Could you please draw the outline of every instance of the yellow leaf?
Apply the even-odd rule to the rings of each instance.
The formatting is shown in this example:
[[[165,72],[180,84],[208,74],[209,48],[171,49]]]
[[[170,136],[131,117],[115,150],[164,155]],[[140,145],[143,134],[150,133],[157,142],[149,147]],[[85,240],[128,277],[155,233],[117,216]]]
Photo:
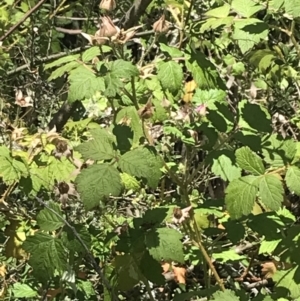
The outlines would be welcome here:
[[[183,101],[187,103],[187,102],[191,102],[194,92],[195,88],[196,90],[197,85],[195,81],[193,80],[190,81],[185,83],[185,87],[184,90],[185,90],[184,92]]]

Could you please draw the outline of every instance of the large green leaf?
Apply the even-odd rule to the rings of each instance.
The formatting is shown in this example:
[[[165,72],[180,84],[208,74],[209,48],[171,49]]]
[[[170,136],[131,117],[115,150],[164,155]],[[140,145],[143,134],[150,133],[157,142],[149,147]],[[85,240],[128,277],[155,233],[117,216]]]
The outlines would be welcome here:
[[[258,5],[257,2],[256,2],[252,0],[233,0],[231,5],[232,7],[236,12],[244,17],[248,18],[264,8],[262,5]]]
[[[227,289],[224,291],[218,291],[212,295],[215,301],[240,301],[240,298],[232,291]]]
[[[149,186],[153,188],[157,187],[161,174],[160,168],[163,166],[162,161],[152,148],[146,147],[139,147],[128,152],[121,156],[118,163],[122,171],[134,176],[141,178],[145,178]]]
[[[259,193],[261,200],[264,205],[270,209],[275,211],[279,210],[283,201],[284,191],[282,182],[278,176],[274,174],[269,174],[265,175],[259,179]]]
[[[119,78],[129,78],[133,76],[138,76],[139,74],[139,72],[136,66],[131,63],[132,62],[121,60],[123,59],[117,59],[119,60],[112,61],[108,63],[109,68],[111,73],[115,76]]]
[[[76,150],[81,153],[84,159],[91,159],[96,161],[101,160],[108,160],[113,158],[115,154],[113,147],[114,136],[107,131],[107,130],[99,128],[90,131],[93,137],[93,139],[84,143],[83,143],[76,147]]]
[[[260,175],[264,174],[265,170],[262,159],[256,154],[250,150],[252,149],[246,146],[236,150],[236,160],[240,168],[244,169],[246,171],[254,174],[255,175]]]
[[[58,270],[60,272],[64,272],[67,268],[67,256],[62,243],[61,240],[50,235],[43,233],[39,232],[32,236],[28,237],[22,246],[26,252],[31,254],[29,262],[33,269],[34,275],[41,281],[49,280],[54,274],[55,270]]]
[[[284,3],[284,5],[286,12],[287,13],[291,15],[295,18],[300,17],[300,0],[285,0]]]
[[[163,260],[170,261],[175,261],[180,263],[184,263],[184,255],[182,247],[182,242],[179,240],[183,237],[179,232],[173,229],[167,228],[160,228],[158,229],[154,229],[146,233],[145,239],[145,243],[148,250],[150,254],[155,260],[159,261]]]
[[[85,62],[85,63],[90,61],[96,57],[100,55],[100,48],[96,46],[92,47],[86,50],[82,55],[82,61]]]
[[[169,61],[167,62],[163,62],[158,65],[158,72],[157,76],[159,80],[161,83],[163,89],[166,90],[168,89],[171,92],[175,94],[178,92],[181,87],[183,78],[183,73],[182,68],[179,64],[174,61]]]
[[[88,167],[80,172],[76,179],[77,188],[86,209],[89,210],[99,205],[99,202],[106,197],[110,195],[114,196],[118,196],[122,191],[122,187],[121,178],[118,170],[113,166],[109,164],[103,163],[105,164],[96,164]]]
[[[226,190],[226,195],[225,199],[226,207],[232,219],[237,219],[245,215],[250,214],[253,208],[258,190],[257,177],[250,175],[231,181]]]
[[[300,180],[300,169],[296,166],[289,166],[287,170],[287,172],[285,176],[285,180],[286,184],[290,191],[300,196],[300,184],[299,186]]]
[[[24,283],[23,284],[18,282],[14,284],[12,290],[15,298],[32,298],[37,297],[38,293],[36,290],[34,290],[28,285]]]
[[[51,201],[51,202],[48,203],[49,208],[55,212],[60,216],[58,216],[51,211],[47,208],[45,208],[38,213],[37,218],[38,225],[40,226],[41,230],[50,231],[54,231],[64,225],[64,223],[62,220],[63,215],[60,207],[59,204],[55,203]]]

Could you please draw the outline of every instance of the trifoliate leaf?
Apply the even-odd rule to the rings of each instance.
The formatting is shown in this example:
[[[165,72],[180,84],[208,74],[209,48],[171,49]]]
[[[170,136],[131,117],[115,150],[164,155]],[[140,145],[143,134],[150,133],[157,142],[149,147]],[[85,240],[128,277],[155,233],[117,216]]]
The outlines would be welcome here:
[[[300,184],[299,186],[300,178],[300,169],[296,166],[289,166],[286,173],[285,178],[286,184],[290,191],[300,196]]]
[[[47,208],[45,208],[39,212],[37,216],[37,220],[39,227],[40,225],[41,230],[50,231],[54,231],[64,225],[64,223],[61,218],[58,216],[64,217],[63,216],[60,206],[58,205],[60,204],[55,203],[51,201],[51,202],[48,203],[48,207],[57,213],[59,216],[55,214]]]
[[[261,201],[265,206],[271,210],[272,210],[276,211],[280,209],[283,199],[284,193],[283,184],[282,182],[277,175],[273,174],[267,174],[259,179],[259,196],[260,194]]]
[[[240,301],[240,298],[232,291],[227,289],[223,292],[224,291],[218,291],[213,294],[213,297],[215,301]]]
[[[99,202],[106,197],[110,195],[117,196],[121,193],[122,189],[121,178],[119,172],[116,168],[109,164],[103,163],[105,164],[96,164],[88,167],[80,172],[76,179],[77,188],[86,209],[89,210],[99,205]]]
[[[160,168],[163,166],[160,157],[155,152],[152,148],[146,147],[139,147],[128,152],[121,156],[118,163],[122,171],[139,178],[146,178],[147,182],[150,187],[155,188],[158,184],[161,174]]]
[[[239,166],[240,167],[245,170],[256,175],[260,175],[264,174],[265,170],[262,159],[259,156],[250,150],[252,149],[246,146],[236,150],[236,160]]]
[[[225,201],[226,207],[232,219],[237,219],[243,216],[243,215],[247,215],[251,213],[257,195],[258,189],[257,177],[250,175],[251,176],[246,176],[239,179],[233,180],[228,186],[226,190],[226,194]]]
[[[114,158],[115,152],[113,148],[113,146],[114,136],[104,129],[97,128],[90,131],[93,137],[93,139],[89,141],[83,143],[76,147],[75,150],[81,153],[84,159],[91,159],[96,161],[105,160],[109,160],[113,158]]]
[[[217,158],[213,158],[212,172],[216,175],[220,176],[224,181],[229,181],[229,182],[235,179],[237,179],[241,177],[241,169],[233,164],[230,158],[224,154],[223,154]]]
[[[62,272],[67,269],[66,253],[63,246],[61,240],[50,235],[43,233],[38,232],[33,236],[28,237],[22,246],[26,252],[31,254],[29,262],[33,269],[33,273],[41,280],[49,280],[54,274],[55,270]]]
[[[174,61],[167,61],[169,62],[164,62],[160,64],[159,63],[157,77],[159,80],[161,84],[163,89],[167,90],[167,89],[174,94],[176,94],[179,90],[181,86],[183,78],[183,73],[182,68],[179,64]]]
[[[12,290],[15,298],[33,298],[37,296],[38,294],[38,292],[34,290],[28,285],[23,283],[24,284],[22,284],[18,282],[14,284]]]
[[[182,236],[179,232],[173,229],[165,228],[160,228],[158,229],[154,229],[146,233],[145,242],[148,250],[150,254],[155,260],[159,261],[163,260],[168,261],[175,261],[180,263],[184,263],[184,255],[182,247],[182,244],[180,240]]]

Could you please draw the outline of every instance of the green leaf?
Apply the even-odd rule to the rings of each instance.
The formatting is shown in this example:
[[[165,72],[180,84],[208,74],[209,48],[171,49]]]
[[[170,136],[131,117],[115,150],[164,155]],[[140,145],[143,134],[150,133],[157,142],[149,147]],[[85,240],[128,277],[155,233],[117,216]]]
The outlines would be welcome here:
[[[105,84],[105,88],[104,95],[107,97],[115,97],[117,93],[118,93],[120,88],[124,86],[124,85],[121,81],[116,75],[112,73],[109,73],[105,75],[104,80]]]
[[[300,178],[300,169],[296,166],[289,166],[286,173],[285,177],[285,181],[287,186],[291,192],[293,192],[299,196],[300,196],[300,184],[299,186]]]
[[[224,291],[218,291],[213,294],[213,297],[215,301],[240,301],[240,299],[239,297],[235,295],[234,291],[232,291],[227,289],[223,292]]]
[[[162,274],[163,271],[161,266],[158,261],[154,260],[155,259],[151,256],[150,256],[149,252],[145,252],[140,262],[140,266],[139,267],[142,274],[150,281],[158,285],[164,285],[165,283],[165,279],[163,275]]]
[[[242,53],[244,54],[251,49],[262,40],[266,39],[268,35],[268,24],[258,19],[257,19],[251,18],[253,19],[236,19],[234,24],[234,28],[233,39],[237,40],[239,46]]]
[[[278,175],[271,174],[267,174],[259,179],[259,193],[262,203],[268,208],[275,211],[279,210],[283,201],[284,197],[284,192],[283,185]]]
[[[72,61],[58,68],[53,71],[48,79],[48,81],[49,81],[53,80],[62,76],[66,73],[67,73],[76,68],[81,65],[80,64],[80,63],[76,61]]]
[[[51,202],[48,203],[49,208],[56,212],[59,216],[56,215],[51,211],[47,208],[45,208],[38,213],[37,218],[37,222],[41,229],[41,230],[48,231],[54,231],[63,226],[65,224],[62,220],[63,216],[63,214],[59,205],[60,204],[55,203],[51,201]],[[62,218],[59,218],[60,215]]]
[[[221,18],[225,18],[229,15],[230,9],[230,5],[226,3],[224,5],[214,9],[208,11],[204,14],[210,17]]]
[[[280,272],[278,269],[273,277],[273,279],[276,283],[277,281],[276,286],[278,288],[282,288],[289,291],[289,297],[293,299],[299,298],[300,296],[300,287],[299,283],[296,283],[295,279],[299,279],[299,267],[295,267],[295,268],[287,270],[281,270]]]
[[[42,281],[48,280],[54,276],[55,269],[61,272],[67,270],[67,257],[61,240],[50,235],[44,233],[38,232],[33,236],[27,237],[26,241],[22,245],[25,251],[31,254],[29,261],[29,264],[33,267],[33,272],[37,278]]]
[[[87,211],[99,205],[99,202],[106,197],[110,195],[114,196],[118,196],[122,191],[122,187],[121,178],[118,170],[113,166],[109,164],[103,163],[105,164],[96,164],[88,167],[80,172],[76,179],[77,188],[82,200]]]
[[[125,78],[127,79],[133,76],[137,76],[139,75],[139,71],[136,66],[131,63],[132,62],[125,61],[121,59],[119,59],[108,63],[108,68],[110,69],[110,73],[114,75],[113,76],[120,78]]]
[[[240,255],[235,252],[235,250],[228,250],[226,251],[225,251],[217,253],[213,253],[212,257],[217,260],[219,260],[223,262],[239,260],[238,261],[248,258],[244,255]]]
[[[18,181],[23,177],[27,177],[28,175],[28,170],[26,166],[23,162],[8,155],[4,155],[6,156],[0,156],[0,177],[2,177],[4,182],[8,185],[12,184],[14,181]]]
[[[13,289],[12,290],[15,298],[33,298],[37,296],[38,294],[38,292],[34,290],[29,286],[26,284],[22,284],[18,282],[13,285]]]
[[[251,17],[253,15],[264,8],[263,6],[259,5],[254,1],[250,0],[233,0],[231,5],[234,10],[238,13],[247,18]]]
[[[92,47],[86,50],[82,55],[82,61],[85,63],[90,61],[96,57],[100,55],[100,48],[96,46],[95,46],[93,47]]]
[[[140,138],[144,136],[141,119],[140,118],[134,106],[127,106],[129,107],[122,108],[117,114],[116,119],[116,123],[121,124],[126,124],[132,129],[133,133],[133,143],[132,141],[133,146],[135,146],[139,145],[139,142]]]
[[[153,188],[157,187],[161,174],[160,168],[163,166],[162,161],[152,148],[146,147],[139,147],[128,152],[121,156],[118,162],[118,164],[122,171],[139,178],[145,178],[149,186]]]
[[[243,224],[237,222],[237,221],[230,220],[227,222],[223,223],[227,233],[227,235],[230,241],[234,244],[236,244],[243,239],[244,239],[246,233],[245,228]]]
[[[138,191],[140,189],[140,185],[138,181],[132,176],[126,173],[122,173],[120,174],[122,182],[126,190]]]
[[[282,239],[273,240],[269,241],[264,239],[261,243],[259,249],[259,254],[272,254],[278,245],[282,240]]]
[[[158,65],[158,70],[157,77],[159,80],[164,90],[168,90],[174,94],[178,93],[178,92],[181,87],[183,79],[183,73],[181,65],[177,63],[174,61],[169,61],[167,62],[163,62]]]
[[[145,242],[148,250],[151,256],[156,260],[160,262],[162,260],[171,261],[175,261],[180,263],[184,263],[184,255],[181,241],[182,235],[177,231],[173,229],[165,228],[158,228],[160,229],[151,230],[146,233]]]
[[[295,18],[300,17],[300,0],[285,0],[284,2],[284,6],[286,13],[293,16]]]
[[[167,44],[159,43],[161,51],[163,52],[167,52],[172,58],[177,57],[182,57],[183,55],[182,51],[181,51],[177,48],[169,46],[165,45]]]
[[[241,169],[233,164],[230,158],[224,154],[223,154],[218,157],[213,159],[213,164],[211,169],[214,174],[220,176],[224,181],[228,181],[230,182],[241,177]]]
[[[90,131],[93,138],[92,140],[86,142],[81,144],[75,148],[75,150],[81,153],[84,159],[91,159],[96,161],[113,159],[115,155],[115,152],[113,146],[114,136],[106,130],[105,129],[97,128],[98,129],[93,129]]]
[[[102,77],[96,77],[94,73],[86,68],[82,66],[79,67],[71,72],[68,79],[70,83],[70,90],[68,96],[69,101],[73,102],[77,100],[82,100],[86,98],[91,98],[98,91],[105,91],[104,80]]]
[[[80,56],[81,55],[69,55],[71,56],[66,56],[58,59],[50,63],[46,64],[44,69],[46,70],[60,65],[63,64],[65,64],[72,61],[76,61]]]
[[[256,197],[258,190],[257,177],[250,175],[231,181],[226,190],[226,194],[225,201],[226,207],[232,219],[237,219],[243,216],[243,215],[247,215],[251,213]]]
[[[264,174],[265,170],[262,159],[257,155],[253,152],[251,150],[249,147],[246,146],[236,150],[236,160],[239,166],[240,167],[248,172],[252,173],[255,175],[260,175]]]

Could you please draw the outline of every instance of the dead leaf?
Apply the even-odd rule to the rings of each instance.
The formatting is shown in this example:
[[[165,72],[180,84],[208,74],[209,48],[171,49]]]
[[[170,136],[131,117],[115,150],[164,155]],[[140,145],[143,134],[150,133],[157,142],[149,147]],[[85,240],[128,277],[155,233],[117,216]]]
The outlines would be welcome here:
[[[184,94],[183,98],[182,98],[185,103],[187,103],[191,102],[194,92],[197,86],[196,82],[193,80],[190,81],[185,83]]]
[[[271,260],[270,262],[266,262],[262,264],[261,263],[262,271],[261,269],[262,275],[263,275],[265,279],[272,278],[277,270],[276,266]]]

